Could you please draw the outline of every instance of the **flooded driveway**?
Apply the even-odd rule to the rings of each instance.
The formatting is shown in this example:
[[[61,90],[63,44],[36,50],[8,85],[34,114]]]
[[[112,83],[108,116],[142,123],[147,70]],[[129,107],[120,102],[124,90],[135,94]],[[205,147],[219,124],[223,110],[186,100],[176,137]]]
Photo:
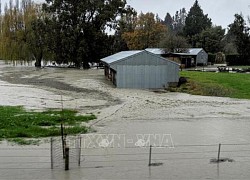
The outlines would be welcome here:
[[[249,179],[250,173],[250,101],[226,98],[196,96],[177,93],[155,92],[147,90],[116,89],[106,80],[101,69],[81,70],[53,68],[47,68],[37,69],[33,67],[18,66],[14,67],[0,62],[0,105],[22,105],[28,109],[42,110],[48,108],[68,108],[77,109],[81,114],[94,113],[98,118],[88,124],[98,132],[82,136],[82,159],[81,166],[66,172],[60,169],[50,169],[50,144],[46,142],[39,146],[17,147],[4,142],[0,146],[0,179]],[[234,162],[210,163],[211,159],[218,158],[218,143],[222,143],[221,152],[221,158],[229,158]],[[152,163],[159,163],[161,166],[149,166],[149,145],[155,145],[152,149]],[[103,139],[110,143],[105,146],[99,146]],[[146,147],[139,146],[144,144]]]

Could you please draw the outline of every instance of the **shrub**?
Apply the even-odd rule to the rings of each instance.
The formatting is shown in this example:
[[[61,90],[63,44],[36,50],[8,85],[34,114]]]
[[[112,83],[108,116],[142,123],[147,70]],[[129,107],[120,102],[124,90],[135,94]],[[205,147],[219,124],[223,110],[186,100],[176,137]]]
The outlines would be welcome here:
[[[216,55],[214,54],[208,54],[208,62],[211,62],[209,63],[214,64],[215,62]]]

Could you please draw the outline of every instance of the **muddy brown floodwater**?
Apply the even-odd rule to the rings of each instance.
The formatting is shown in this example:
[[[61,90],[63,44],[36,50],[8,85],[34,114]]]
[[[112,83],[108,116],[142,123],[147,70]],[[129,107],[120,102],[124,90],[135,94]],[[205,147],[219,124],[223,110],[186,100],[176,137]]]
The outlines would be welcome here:
[[[44,68],[40,69],[24,66],[12,66],[0,61],[0,105],[21,105],[28,109],[35,110],[43,110],[49,108],[62,108],[62,99],[64,108],[77,109],[81,114],[94,113],[98,118],[88,124],[97,132],[82,136],[81,167],[71,168],[68,172],[58,168],[50,170],[50,146],[46,138],[40,146],[17,146],[3,141],[0,145],[0,179],[107,179],[250,179],[250,101],[227,98],[195,96],[181,93],[155,92],[148,90],[116,89],[104,78],[102,69],[81,70],[52,68]],[[222,143],[220,157],[232,160],[220,163],[211,163],[210,160],[218,157],[218,143]],[[152,151],[151,162],[158,166],[149,166],[149,145],[153,145]]]

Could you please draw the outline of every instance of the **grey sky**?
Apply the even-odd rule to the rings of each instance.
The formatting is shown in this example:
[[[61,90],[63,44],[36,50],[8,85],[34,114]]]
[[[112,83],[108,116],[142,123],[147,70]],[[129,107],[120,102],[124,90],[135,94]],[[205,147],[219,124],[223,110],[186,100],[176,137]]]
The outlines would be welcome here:
[[[233,22],[234,18],[234,14],[243,12],[242,13],[246,19],[249,14],[250,16],[250,1],[248,0],[198,0],[204,13],[209,15],[208,16],[212,19],[213,24],[217,25],[221,25],[225,29],[229,24]],[[194,4],[195,0],[127,0],[127,3],[131,5],[134,8],[140,13],[141,11],[144,13],[149,12],[158,13],[160,17],[160,18],[164,18],[167,12],[168,12],[173,16],[177,10],[181,9],[181,8],[185,7],[188,12],[189,10],[193,4]]]
[[[249,14],[250,16],[250,1],[248,0],[199,0],[199,4],[200,4],[205,14],[209,14],[208,15],[212,20],[213,24],[217,25],[221,25],[224,27],[222,28],[227,28],[228,25],[233,22],[235,13],[242,13],[246,19]],[[177,10],[181,9],[181,8],[185,7],[188,12],[190,8],[193,5],[195,0],[127,0],[127,3],[134,7],[140,14],[141,10],[144,13],[149,12],[158,13],[160,17],[160,18],[164,18],[167,12],[168,12],[173,16]],[[2,2],[2,8],[6,2],[9,2],[9,0],[1,0]],[[34,1],[40,2],[44,2],[44,0],[36,0]],[[15,2],[15,0],[12,1]]]

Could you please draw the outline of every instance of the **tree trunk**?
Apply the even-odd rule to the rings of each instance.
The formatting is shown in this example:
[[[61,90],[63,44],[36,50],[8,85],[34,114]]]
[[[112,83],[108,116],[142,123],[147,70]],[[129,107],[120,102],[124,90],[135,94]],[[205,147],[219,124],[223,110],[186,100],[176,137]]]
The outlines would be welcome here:
[[[35,67],[41,67],[41,62],[43,57],[43,53],[41,49],[40,52],[38,52],[35,56],[36,60],[35,65]]]
[[[41,58],[40,60],[36,60],[35,65],[35,67],[41,67]]]
[[[83,61],[82,66],[83,64],[83,69],[90,69],[90,66],[88,62],[87,61]]]

